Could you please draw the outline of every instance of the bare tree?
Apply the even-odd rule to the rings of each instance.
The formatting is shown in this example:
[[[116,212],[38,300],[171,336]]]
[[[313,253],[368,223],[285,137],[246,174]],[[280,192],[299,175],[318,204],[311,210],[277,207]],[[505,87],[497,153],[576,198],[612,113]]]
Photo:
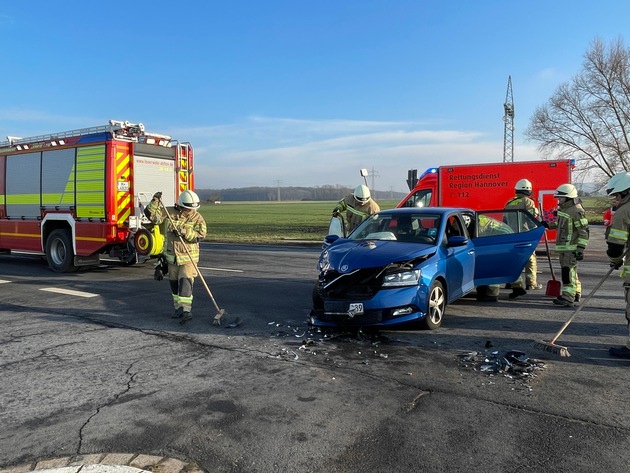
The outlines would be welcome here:
[[[630,51],[619,38],[606,48],[600,39],[595,39],[584,57],[583,70],[568,83],[562,84],[554,93],[547,104],[537,108],[525,133],[527,138],[539,143],[538,149],[548,158],[574,158],[576,162],[576,171],[583,176],[587,174],[601,184],[618,171],[630,171],[630,143],[628,135],[630,131]]]

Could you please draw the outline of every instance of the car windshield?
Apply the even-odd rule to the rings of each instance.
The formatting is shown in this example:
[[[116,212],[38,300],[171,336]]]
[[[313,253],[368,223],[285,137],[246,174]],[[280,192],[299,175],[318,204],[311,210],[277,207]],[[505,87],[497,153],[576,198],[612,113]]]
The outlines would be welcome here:
[[[411,243],[435,244],[437,239],[437,235],[440,224],[440,215],[436,214],[424,213],[413,214],[407,213],[402,213],[398,214],[376,214],[366,219],[349,237],[350,240],[388,240]]]

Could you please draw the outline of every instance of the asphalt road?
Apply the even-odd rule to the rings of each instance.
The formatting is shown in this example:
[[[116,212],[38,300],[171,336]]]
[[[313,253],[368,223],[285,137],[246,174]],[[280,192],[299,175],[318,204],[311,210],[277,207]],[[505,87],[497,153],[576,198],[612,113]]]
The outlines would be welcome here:
[[[195,284],[194,319],[182,327],[173,318],[168,283],[153,281],[151,264],[126,266],[110,262],[97,269],[62,275],[50,272],[38,258],[0,255],[0,469],[48,458],[106,452],[131,452],[172,457],[193,462],[208,472],[502,471],[628,472],[630,417],[627,407],[630,361],[609,358],[607,348],[623,343],[627,335],[620,280],[614,273],[576,318],[558,342],[568,347],[572,356],[565,359],[534,348],[534,341],[549,340],[573,311],[553,306],[541,290],[511,302],[503,289],[499,303],[479,303],[468,297],[448,307],[444,325],[435,332],[404,330],[379,333],[328,333],[309,329],[306,323],[318,252],[316,248],[203,245],[201,268],[219,305],[227,310],[230,323],[238,316],[242,324],[232,328],[211,326],[215,310],[201,283]],[[515,349],[541,361],[531,377],[481,371],[479,364],[462,362],[462,353],[505,354]],[[595,227],[580,272],[585,297],[608,270],[600,228]],[[551,278],[545,256],[539,256],[540,283]]]

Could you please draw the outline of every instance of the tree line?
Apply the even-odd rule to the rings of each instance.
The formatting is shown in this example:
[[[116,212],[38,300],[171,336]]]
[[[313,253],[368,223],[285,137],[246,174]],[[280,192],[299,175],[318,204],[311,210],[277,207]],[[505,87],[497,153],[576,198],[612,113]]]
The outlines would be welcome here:
[[[314,187],[254,187],[219,189],[196,189],[195,191],[199,196],[202,201],[209,202],[234,201],[337,201],[342,199],[346,195],[353,192],[354,188],[337,185],[325,185]],[[406,193],[385,191],[372,191],[372,194],[375,199],[401,199],[406,196]]]

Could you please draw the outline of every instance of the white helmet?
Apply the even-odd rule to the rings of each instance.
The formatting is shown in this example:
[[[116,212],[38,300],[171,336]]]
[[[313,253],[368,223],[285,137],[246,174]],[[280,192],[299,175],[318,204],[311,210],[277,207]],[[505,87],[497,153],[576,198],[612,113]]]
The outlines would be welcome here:
[[[571,199],[573,198],[577,198],[578,196],[577,190],[575,186],[571,184],[563,184],[558,187],[555,192],[554,197],[556,198],[560,198],[562,197]]]
[[[626,191],[630,190],[630,173],[627,172],[617,174],[610,179],[607,185],[607,191],[608,195],[612,195]]]
[[[370,199],[371,195],[370,194],[369,188],[365,185],[360,185],[355,188],[355,189],[353,194],[355,199],[360,203],[363,204],[367,203]]]
[[[200,201],[198,196],[194,191],[186,190],[180,194],[178,198],[177,205],[184,208],[190,209],[194,209],[194,210],[198,209],[200,205]]]
[[[529,180],[525,179],[522,179],[517,182],[515,186],[515,190],[516,192],[525,193],[529,195],[532,193],[532,184]]]
[[[620,192],[625,189],[614,191],[619,183],[620,185],[622,181],[626,182],[630,173],[626,172],[621,172],[612,176],[609,180],[606,186],[606,192],[609,196],[616,192]]]

